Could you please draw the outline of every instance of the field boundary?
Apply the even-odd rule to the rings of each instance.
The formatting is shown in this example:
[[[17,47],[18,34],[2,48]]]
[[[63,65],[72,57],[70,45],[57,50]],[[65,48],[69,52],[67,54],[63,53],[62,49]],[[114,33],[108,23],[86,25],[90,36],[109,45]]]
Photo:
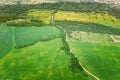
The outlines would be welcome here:
[[[116,43],[120,43],[120,40],[116,40],[115,37],[120,37],[120,36],[109,35],[112,40]]]

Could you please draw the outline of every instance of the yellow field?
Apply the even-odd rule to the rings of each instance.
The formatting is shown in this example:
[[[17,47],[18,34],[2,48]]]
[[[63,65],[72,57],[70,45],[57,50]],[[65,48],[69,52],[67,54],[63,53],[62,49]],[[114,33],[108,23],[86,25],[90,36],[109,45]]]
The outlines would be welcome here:
[[[96,13],[97,14],[93,13],[82,13],[76,12],[64,11],[60,11],[57,13],[56,14],[55,20],[63,20],[78,21],[89,22],[96,23],[108,26],[113,26],[111,27],[118,28],[120,25],[120,20],[116,18],[113,16],[106,14],[108,13],[104,14]]]
[[[52,10],[40,10],[35,9],[28,11],[27,17],[28,16],[30,18],[32,18],[38,20],[42,20],[44,23],[49,24],[50,23],[51,13],[54,11]]]

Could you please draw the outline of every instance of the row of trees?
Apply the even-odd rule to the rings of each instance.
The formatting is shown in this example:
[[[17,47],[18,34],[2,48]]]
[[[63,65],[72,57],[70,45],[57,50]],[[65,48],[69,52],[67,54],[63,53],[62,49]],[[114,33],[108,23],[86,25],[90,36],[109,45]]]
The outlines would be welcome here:
[[[107,4],[103,3],[91,2],[86,2],[76,3],[70,2],[66,2],[64,6],[63,7],[62,6],[60,10],[68,11],[81,12],[85,12],[89,13],[93,12],[98,13],[107,13],[111,15],[115,16],[115,17],[120,19],[120,8],[117,6]]]

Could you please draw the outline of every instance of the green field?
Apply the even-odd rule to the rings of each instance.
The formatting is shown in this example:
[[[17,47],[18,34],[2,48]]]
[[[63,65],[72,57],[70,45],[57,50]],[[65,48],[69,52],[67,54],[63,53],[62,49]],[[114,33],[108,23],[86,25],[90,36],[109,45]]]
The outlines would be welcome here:
[[[19,49],[15,49],[11,51],[8,55],[3,58],[0,63],[0,80],[7,80],[5,79],[12,80],[38,80],[42,79],[47,80],[62,80],[60,79],[69,80],[75,80],[82,79],[80,80],[85,80],[89,79],[81,74],[77,73],[75,73],[71,72],[69,68],[68,69],[68,65],[70,61],[70,57],[66,54],[65,54],[63,50],[59,49],[62,47],[62,43],[60,39],[57,39],[53,40],[44,42],[40,42],[32,46],[24,48]]]
[[[106,44],[102,43],[87,42],[71,39],[69,42],[70,45],[72,49],[74,54],[78,57],[79,61],[81,61],[82,64],[85,68],[98,77],[102,80],[119,80],[120,78],[120,73],[119,75],[120,69],[120,62],[119,64],[120,58],[119,59],[120,55],[120,51],[119,48],[120,50],[120,46],[119,44],[109,43]]]
[[[60,37],[60,33],[59,29],[56,28],[51,26],[47,26],[45,27],[18,27],[14,28],[14,32],[15,40],[16,47],[22,47],[23,45],[23,47],[28,45],[28,46],[32,44],[36,44],[34,43],[41,41],[45,41]]]
[[[12,50],[13,46],[12,37],[12,28],[5,28],[4,26],[0,28],[0,59],[3,57]]]
[[[48,27],[30,27],[32,28],[26,27],[13,27],[9,28],[7,27],[1,28],[1,35],[0,35],[1,37],[5,36],[3,34],[11,34],[10,39],[12,36],[11,43],[6,43],[7,45],[11,44],[12,45],[11,50],[7,49],[10,51],[5,54],[0,52],[0,54],[6,55],[0,59],[0,80],[38,80],[42,79],[47,80],[80,80],[78,79],[85,80],[93,80],[92,78],[86,75],[81,71],[76,72],[72,72],[69,66],[71,63],[71,57],[67,54],[65,52],[62,48],[63,47],[63,43],[61,38],[59,29],[58,29],[54,27],[46,26]],[[5,51],[7,50],[5,49],[2,49],[2,46],[4,46],[5,40],[2,40],[2,38],[0,39],[2,43],[1,42],[0,48]],[[17,45],[19,46],[27,44],[30,46],[23,47],[19,47],[15,48],[16,44]],[[31,43],[34,43],[35,41],[36,43],[31,45]],[[39,40],[39,42],[36,42],[37,41],[35,40]],[[46,39],[48,40],[43,40]],[[74,66],[73,64],[72,66]]]

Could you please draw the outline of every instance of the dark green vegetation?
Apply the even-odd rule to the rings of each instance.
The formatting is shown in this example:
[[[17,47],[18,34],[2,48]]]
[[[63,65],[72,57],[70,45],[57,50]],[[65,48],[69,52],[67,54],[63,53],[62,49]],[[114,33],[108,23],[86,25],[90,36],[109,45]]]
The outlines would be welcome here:
[[[21,19],[27,19],[28,17],[26,15],[29,10],[34,9],[39,9],[39,10],[43,9],[50,10],[54,10],[58,8],[62,3],[45,3],[41,4],[21,4],[7,5],[0,6],[0,22],[4,22],[12,20]]]
[[[3,25],[0,29],[0,59],[3,57],[12,50],[13,47],[13,43],[12,38],[13,40],[12,35],[12,28],[5,28]]]
[[[82,12],[92,13],[90,12],[99,13],[108,13],[110,15],[116,16],[115,17],[120,19],[119,13],[120,15],[120,11],[119,7],[117,7],[109,5],[103,3],[87,2],[89,3],[85,2],[77,3],[68,2],[62,3],[64,2],[59,2],[57,3],[50,3],[34,4],[20,4],[8,5],[4,5],[0,6],[0,22],[3,23],[1,22],[6,22],[11,20],[22,19],[28,19],[28,17],[26,15],[29,10],[33,9],[37,9],[42,10],[42,9],[51,10],[56,10],[58,9],[64,11],[69,11],[80,12],[84,13]],[[40,24],[44,24],[40,21],[42,20],[37,21],[42,23]],[[61,6],[62,5],[64,6]]]
[[[89,2],[84,2],[76,3],[70,2],[66,2],[65,5],[60,8],[60,10],[67,11],[81,12],[85,12],[90,13],[92,12],[97,13],[107,13],[110,15],[116,16],[115,17],[120,19],[120,14],[119,16],[120,12],[120,8],[115,6],[104,4],[106,3]]]

